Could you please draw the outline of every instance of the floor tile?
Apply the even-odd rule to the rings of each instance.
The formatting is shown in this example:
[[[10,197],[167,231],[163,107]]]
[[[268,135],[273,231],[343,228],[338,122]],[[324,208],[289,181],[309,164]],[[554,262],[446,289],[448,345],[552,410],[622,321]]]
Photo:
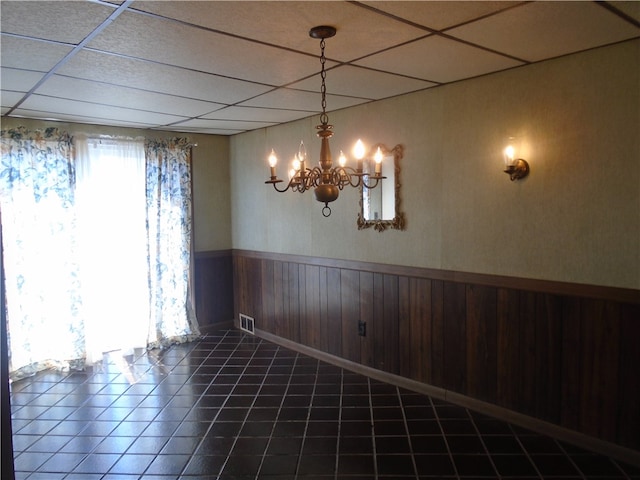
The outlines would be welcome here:
[[[583,480],[640,480],[640,469],[452,404],[393,386],[289,350],[235,330],[215,332],[192,343],[177,345],[159,352],[142,352],[126,357],[137,383],[131,384],[120,371],[113,353],[94,369],[75,373],[45,372],[12,384],[12,416],[16,480],[179,480],[384,480],[420,479]]]

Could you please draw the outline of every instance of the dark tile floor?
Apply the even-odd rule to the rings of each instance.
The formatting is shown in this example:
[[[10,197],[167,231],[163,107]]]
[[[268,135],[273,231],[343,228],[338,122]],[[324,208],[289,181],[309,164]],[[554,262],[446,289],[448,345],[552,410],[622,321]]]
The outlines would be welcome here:
[[[91,372],[65,374],[48,372],[12,384],[12,401],[16,479],[149,479],[264,479],[281,480],[475,478],[530,479],[640,479],[640,470],[450,404],[392,386],[291,351],[232,329],[215,334],[196,342],[173,347],[161,353],[145,352],[134,358],[112,356]]]

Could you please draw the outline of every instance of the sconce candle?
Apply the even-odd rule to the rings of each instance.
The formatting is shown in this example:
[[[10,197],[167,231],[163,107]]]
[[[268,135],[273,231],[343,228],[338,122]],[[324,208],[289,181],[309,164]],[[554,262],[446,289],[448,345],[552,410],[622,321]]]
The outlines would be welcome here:
[[[509,145],[503,150],[503,155],[505,164],[505,168],[504,172],[510,176],[510,180],[513,181],[524,178],[528,175],[530,170],[528,162],[525,160],[520,158],[516,158],[516,152],[513,145]]]

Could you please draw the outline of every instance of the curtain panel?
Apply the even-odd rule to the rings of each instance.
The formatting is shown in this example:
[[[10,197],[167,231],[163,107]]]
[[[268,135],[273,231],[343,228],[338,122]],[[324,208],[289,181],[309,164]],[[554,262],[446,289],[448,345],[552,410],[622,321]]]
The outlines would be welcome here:
[[[191,284],[192,229],[191,154],[192,145],[184,137],[165,140],[147,140],[145,147],[146,167],[147,221],[149,261],[149,279],[151,302],[150,346],[159,347],[178,342],[190,341],[200,335],[195,313]]]
[[[70,136],[53,128],[33,132],[20,128],[1,131],[0,196],[0,220],[6,288],[6,305],[11,378],[16,379],[46,368],[76,369],[100,359],[100,353],[116,346],[100,336],[93,313],[102,309],[93,296],[104,290],[109,297],[100,301],[122,303],[121,316],[127,321],[115,322],[112,315],[98,322],[123,334],[122,350],[139,345],[140,341],[125,338],[131,330],[142,330],[142,347],[155,348],[190,341],[200,336],[191,291],[192,229],[190,145],[186,139],[146,140],[140,148],[142,162],[135,160],[142,175],[137,187],[130,183],[121,158],[135,141],[127,139],[115,148],[120,139],[108,139],[112,148],[98,156],[85,154],[92,148],[104,148],[104,143],[83,137],[76,146]],[[115,210],[115,196],[122,195],[124,190],[140,191],[118,211],[135,209],[143,212],[134,230],[140,230],[136,247],[132,247],[134,227],[121,219],[111,219],[108,229],[119,229],[104,247],[99,247],[91,225],[86,225],[88,218],[103,220]],[[141,261],[144,274],[133,295],[149,303],[139,315],[129,310],[116,292],[119,283],[125,284],[132,264]],[[119,268],[122,282],[114,280],[104,283],[105,262],[96,270],[96,258],[101,255],[108,260],[123,257],[125,248],[133,259]],[[109,332],[109,339],[117,339],[119,333]],[[107,178],[106,186],[93,182]],[[98,209],[107,208],[101,215]]]
[[[2,230],[9,353],[9,365],[15,379],[49,367],[67,368],[82,362],[84,355],[84,333],[75,230],[76,223],[74,151],[71,136],[54,128],[32,132],[22,127],[1,132],[0,199],[0,221]]]

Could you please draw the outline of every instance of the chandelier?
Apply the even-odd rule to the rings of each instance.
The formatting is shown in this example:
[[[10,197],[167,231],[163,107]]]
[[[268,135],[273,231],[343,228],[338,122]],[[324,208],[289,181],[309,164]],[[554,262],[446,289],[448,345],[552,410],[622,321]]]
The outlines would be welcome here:
[[[326,100],[325,39],[333,37],[336,33],[336,28],[329,26],[317,26],[308,31],[311,38],[320,39],[321,87],[321,102],[322,112],[320,116],[320,125],[316,126],[317,136],[321,138],[319,166],[307,167],[307,155],[305,145],[301,142],[297,153],[294,157],[289,174],[289,180],[284,189],[279,185],[285,182],[278,178],[276,173],[277,157],[272,148],[268,160],[270,167],[270,179],[264,183],[272,184],[275,190],[282,193],[290,189],[295,192],[303,193],[313,188],[316,200],[324,204],[322,211],[323,216],[328,217],[331,213],[331,209],[328,204],[338,198],[340,190],[347,186],[356,187],[364,186],[369,189],[375,188],[382,179],[387,178],[382,175],[381,164],[383,156],[379,148],[374,156],[375,166],[373,174],[363,169],[363,160],[366,154],[365,147],[361,140],[357,141],[353,151],[356,162],[356,169],[346,166],[347,159],[341,150],[338,161],[339,166],[333,166],[329,143],[329,139],[333,134],[333,126],[328,123],[328,117],[326,111]]]

